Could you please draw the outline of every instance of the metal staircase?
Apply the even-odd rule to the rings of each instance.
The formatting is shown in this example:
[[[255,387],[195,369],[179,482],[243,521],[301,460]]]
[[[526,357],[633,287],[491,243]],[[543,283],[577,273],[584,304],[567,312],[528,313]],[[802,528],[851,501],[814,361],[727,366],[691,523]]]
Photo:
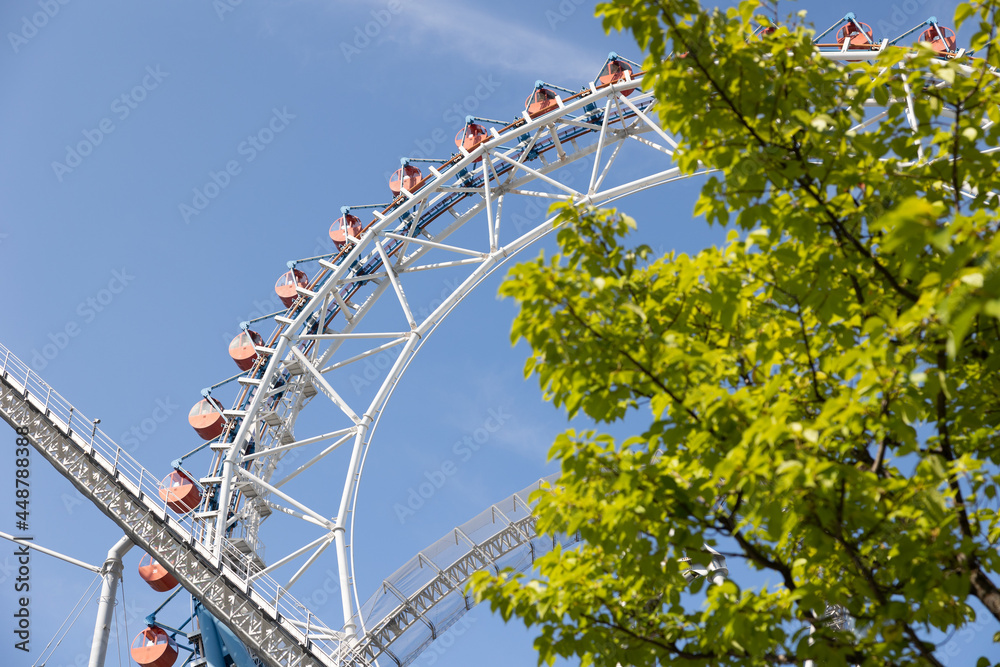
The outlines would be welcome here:
[[[225,539],[221,559],[214,558],[210,546],[212,536],[193,523],[191,518],[175,514],[159,496],[159,479],[147,471],[6,348],[0,344],[0,416],[13,427],[27,426],[30,444],[95,505],[124,530],[125,534],[175,576],[182,586],[197,597],[211,614],[225,623],[252,652],[272,667],[339,666],[342,634],[326,627],[269,576],[260,573],[259,565]]]

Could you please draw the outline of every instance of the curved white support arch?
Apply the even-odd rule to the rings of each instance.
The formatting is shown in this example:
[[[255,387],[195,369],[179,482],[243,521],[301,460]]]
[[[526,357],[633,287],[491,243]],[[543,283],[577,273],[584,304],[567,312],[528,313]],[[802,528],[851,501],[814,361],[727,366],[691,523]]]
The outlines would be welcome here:
[[[504,261],[552,230],[550,219],[524,234],[512,235],[503,224],[503,202],[510,196],[600,204],[679,178],[679,170],[669,162],[670,152],[655,146],[663,167],[650,175],[601,190],[623,143],[648,132],[666,136],[642,111],[652,106],[652,95],[639,92],[625,104],[618,103],[619,89],[641,86],[641,78],[598,90],[593,86],[563,103],[558,110],[530,121],[519,120],[470,153],[463,150],[412,194],[404,190],[394,206],[379,214],[351,248],[333,260],[319,259],[322,272],[285,316],[276,318],[280,326],[266,349],[267,362],[254,378],[258,387],[271,387],[278,377],[287,382],[284,397],[292,406],[285,418],[275,421],[267,405],[267,392],[249,389],[231,412],[243,418],[222,459],[217,495],[218,507],[229,507],[236,479],[268,482],[269,472],[288,448],[279,438],[306,402],[303,398],[309,389],[328,398],[342,417],[344,434],[353,432],[353,447],[340,504],[330,526],[338,556],[346,634],[354,632],[350,622],[355,605],[347,535],[348,516],[354,504],[364,455],[370,445],[374,424],[393,388],[423,341],[459,302]],[[386,378],[367,405],[353,405],[336,391],[332,378],[359,360],[388,349],[397,354]],[[468,267],[468,275],[437,309],[420,319],[408,302],[405,287],[413,273]],[[401,321],[410,331],[384,331],[363,326],[365,317],[386,292],[390,294],[387,308],[398,308]],[[588,191],[582,192],[559,180],[566,165],[594,156]],[[480,245],[469,247],[449,243],[449,237],[484,212],[486,227]],[[203,535],[211,535],[214,554],[219,555],[230,519],[219,510],[203,519]],[[367,348],[343,360],[337,357],[346,342],[371,342]],[[245,461],[239,454],[253,437],[257,449]],[[297,511],[318,520],[323,513],[297,504]],[[254,475],[237,473],[238,466],[248,463],[260,472]],[[605,160],[604,149],[614,144],[616,150]],[[549,151],[559,155],[554,162],[544,158]],[[361,296],[363,300],[355,308],[348,302]],[[257,496],[270,490],[258,483]],[[321,318],[328,325],[321,329],[316,325]]]

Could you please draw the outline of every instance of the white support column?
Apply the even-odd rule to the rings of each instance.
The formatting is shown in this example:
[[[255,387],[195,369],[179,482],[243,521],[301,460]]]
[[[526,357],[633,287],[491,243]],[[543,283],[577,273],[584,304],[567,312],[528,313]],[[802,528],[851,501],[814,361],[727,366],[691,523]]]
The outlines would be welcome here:
[[[710,551],[714,554],[712,562],[708,565],[708,576],[713,585],[720,585],[725,582],[729,574],[725,557],[709,548]]]
[[[815,633],[815,624],[810,622],[809,631],[810,637],[808,641],[809,645],[813,645],[814,641],[811,636]],[[812,659],[808,659],[803,663],[803,667],[816,667],[815,663]]]
[[[416,331],[411,334],[372,402],[369,410],[365,412],[358,424],[351,458],[334,530],[335,545],[337,556],[343,610],[345,621],[344,629],[345,641],[352,643],[357,632],[353,617],[356,610],[354,606],[351,564],[347,551],[347,536],[348,514],[351,509],[360,478],[360,471],[370,427],[374,420],[373,414],[377,406],[382,406],[393,386],[400,376],[421,337],[420,333]]]
[[[596,152],[589,186],[588,187],[588,194],[593,195],[599,185],[597,185],[597,175],[602,156],[602,152],[605,145],[607,136],[611,101],[609,98],[605,105],[600,132],[598,138]]]
[[[0,537],[8,540],[24,547],[38,551],[91,571],[98,574],[101,574],[102,569],[92,565],[38,545],[13,536],[6,533],[0,532]]]
[[[108,553],[108,557],[101,570],[103,582],[99,600],[99,606],[90,656],[89,667],[104,667],[112,615],[115,607],[118,581],[122,573],[122,557],[133,546],[133,542],[127,537],[122,537]]]
[[[346,641],[350,647],[356,639],[357,628],[353,618],[355,612],[351,581],[352,575],[347,550],[347,513],[351,505],[351,500],[358,481],[359,469],[369,427],[373,419],[366,413],[358,425],[346,482],[344,488],[336,522],[333,530],[338,568],[338,574],[344,623],[343,630]]]
[[[496,250],[494,228],[494,221],[492,207],[492,193],[490,185],[490,179],[489,164],[493,161],[488,152],[484,152],[481,167],[483,182],[483,199],[486,209],[487,227],[490,251]]]

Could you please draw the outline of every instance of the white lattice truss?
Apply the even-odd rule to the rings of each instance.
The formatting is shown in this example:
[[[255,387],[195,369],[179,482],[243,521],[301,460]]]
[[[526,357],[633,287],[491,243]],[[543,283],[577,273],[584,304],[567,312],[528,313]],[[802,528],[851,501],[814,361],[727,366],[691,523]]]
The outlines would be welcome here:
[[[456,528],[454,532],[457,540],[464,540],[470,544],[469,550],[448,567],[438,568],[430,558],[419,557],[421,564],[435,571],[437,575],[413,593],[406,595],[386,581],[382,584],[400,599],[399,605],[365,633],[344,657],[344,667],[360,667],[375,664],[375,660],[385,653],[397,667],[404,667],[415,659],[427,644],[436,639],[474,605],[472,600],[463,590],[473,573],[493,568],[504,556],[523,548],[528,552],[527,564],[533,564],[537,557],[555,546],[557,541],[550,537],[539,536],[535,531],[536,517],[530,515],[509,523],[493,536],[477,544],[471,541]],[[392,643],[416,623],[423,623],[430,631],[422,645],[409,648],[404,656],[395,654],[389,649]],[[462,595],[464,606],[458,613],[436,623],[428,618],[428,612],[444,598],[455,593]],[[576,535],[558,541],[564,545],[577,541]]]
[[[37,396],[26,390],[27,382],[19,382],[15,374],[8,372],[9,356],[0,380],[0,416],[12,426],[27,426],[30,443],[90,501],[119,525],[133,542],[162,562],[170,564],[169,570],[186,589],[195,593],[216,618],[225,619],[227,624],[246,645],[275,665],[306,666],[338,664],[330,656],[311,650],[307,634],[279,615],[275,600],[266,599],[248,586],[246,577],[233,570],[224,560],[222,566],[205,546],[193,540],[189,528],[178,522],[159,500],[154,478],[148,475],[134,479],[87,436],[73,429],[48,408],[49,390]]]

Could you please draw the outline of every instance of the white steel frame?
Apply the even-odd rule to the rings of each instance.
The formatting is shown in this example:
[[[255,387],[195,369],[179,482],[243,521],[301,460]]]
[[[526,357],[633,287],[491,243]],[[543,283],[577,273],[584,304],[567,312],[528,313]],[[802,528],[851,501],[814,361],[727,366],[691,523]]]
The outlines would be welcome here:
[[[245,409],[230,412],[244,418],[223,459],[217,507],[228,507],[238,480],[252,484],[258,497],[267,495],[268,507],[328,529],[337,553],[345,637],[358,633],[352,622],[357,602],[347,532],[366,453],[379,415],[407,366],[424,341],[457,304],[504,261],[554,229],[550,218],[521,236],[506,233],[502,213],[505,199],[516,196],[543,199],[545,207],[554,200],[599,205],[680,178],[680,170],[669,163],[677,144],[646,113],[653,105],[651,94],[640,91],[641,76],[599,89],[594,87],[564,102],[554,111],[497,132],[487,142],[438,169],[432,167],[430,181],[413,193],[402,190],[399,207],[380,214],[337,262],[321,259],[323,277],[300,292],[300,299],[279,322],[276,345],[259,349],[268,360],[257,386],[270,387],[277,377],[293,371],[283,389],[289,408],[279,423],[262,428],[267,392],[256,391]],[[268,479],[280,457],[291,448],[327,439],[322,435],[283,443],[278,435],[290,432],[299,411],[307,402],[301,393],[311,387],[312,394],[323,394],[334,406],[345,426],[327,435],[340,437],[279,483]],[[300,503],[279,487],[341,446],[350,435],[352,453],[336,514],[329,515]],[[351,372],[355,363],[384,350],[395,350],[396,358],[371,402],[357,406],[336,391],[327,378]],[[468,266],[468,277],[431,313],[418,322],[406,293],[407,278],[417,272],[449,269]],[[662,170],[619,186],[603,187],[624,142],[642,142],[665,161]],[[391,308],[399,308],[401,330],[364,329],[364,318],[386,293]],[[218,556],[226,540],[222,537],[231,523],[220,510],[201,513],[205,538]],[[560,177],[565,166],[590,157],[593,161],[586,191],[573,188]],[[447,242],[454,232],[477,219],[485,223],[479,247],[464,247]],[[457,193],[470,195],[447,208],[452,217],[437,217],[434,235],[429,227],[418,230],[419,217]],[[310,562],[330,542],[321,538],[281,558],[281,564],[314,550]],[[336,356],[344,341],[371,341],[367,350],[342,359]],[[357,283],[374,283],[374,287],[356,307],[348,304],[349,293]],[[339,310],[328,331],[309,331],[317,316],[332,309]],[[245,457],[239,454],[251,436],[257,437],[255,453]],[[463,170],[482,179],[475,188],[460,180]],[[543,145],[538,164],[528,164],[529,151]],[[421,262],[430,251],[446,255],[438,261]],[[259,521],[252,510],[239,513],[250,523]],[[358,268],[378,263],[377,270],[359,275]],[[641,136],[653,132],[668,148]],[[249,460],[259,472],[254,474],[242,468]],[[618,93],[627,89],[637,89],[628,99]],[[587,105],[597,105],[597,112],[583,112]],[[293,576],[297,579],[308,563]]]

